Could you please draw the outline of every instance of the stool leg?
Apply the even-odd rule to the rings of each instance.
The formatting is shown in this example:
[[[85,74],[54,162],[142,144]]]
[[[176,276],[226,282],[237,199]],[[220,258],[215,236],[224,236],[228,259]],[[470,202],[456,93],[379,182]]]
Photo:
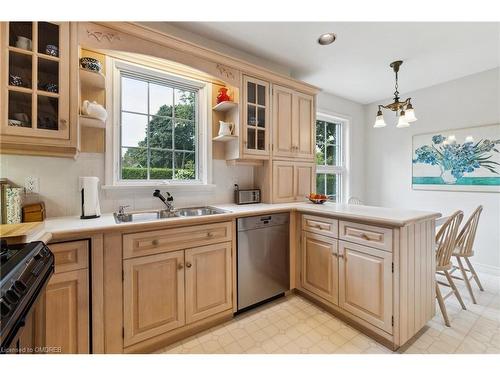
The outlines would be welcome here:
[[[469,260],[468,257],[465,257],[465,260],[475,280],[478,285],[478,286],[481,291],[485,291],[484,290],[479,279],[475,270]]]
[[[455,257],[459,266],[459,268],[462,274],[463,278],[472,300],[474,304],[477,304],[475,297],[473,293],[471,285],[468,277],[465,270],[462,262],[459,256],[457,256]]]
[[[447,313],[443,298],[438,284],[436,282],[436,297],[445,322],[445,324],[447,327],[451,327]]]
[[[466,307],[454,282],[453,281],[452,277],[449,275],[448,271],[445,270],[444,272],[447,279],[454,293],[462,308],[462,309],[466,310]]]

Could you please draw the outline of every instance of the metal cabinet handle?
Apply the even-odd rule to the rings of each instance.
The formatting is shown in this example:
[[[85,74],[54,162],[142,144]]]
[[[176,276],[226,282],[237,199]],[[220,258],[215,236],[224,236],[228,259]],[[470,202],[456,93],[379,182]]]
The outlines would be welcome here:
[[[179,263],[177,267],[179,269],[177,270],[182,270],[184,266],[183,265],[182,263]]]
[[[67,122],[68,121],[64,119],[60,119],[61,128],[64,128],[62,129],[66,128]]]
[[[338,257],[339,257],[339,254],[337,253],[332,253],[333,256]]]
[[[370,241],[370,239],[365,233],[361,233],[360,236],[362,238],[365,240]]]
[[[192,264],[190,262],[186,262],[186,266],[187,268],[191,268]]]
[[[344,258],[344,254],[340,254],[339,252],[338,257],[339,258]]]
[[[152,245],[155,246],[159,245],[159,240],[158,239],[154,239],[153,241],[152,239]]]
[[[215,235],[211,232],[208,232],[207,235],[207,237],[211,238]]]

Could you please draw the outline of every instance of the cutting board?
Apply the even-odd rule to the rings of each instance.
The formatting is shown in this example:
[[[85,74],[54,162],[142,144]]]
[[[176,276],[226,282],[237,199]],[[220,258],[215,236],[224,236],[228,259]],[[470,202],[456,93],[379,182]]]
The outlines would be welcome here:
[[[4,224],[0,225],[0,238],[7,240],[8,243],[23,243],[28,242],[28,238],[43,229],[44,223],[42,222],[30,222],[32,223],[8,224]]]

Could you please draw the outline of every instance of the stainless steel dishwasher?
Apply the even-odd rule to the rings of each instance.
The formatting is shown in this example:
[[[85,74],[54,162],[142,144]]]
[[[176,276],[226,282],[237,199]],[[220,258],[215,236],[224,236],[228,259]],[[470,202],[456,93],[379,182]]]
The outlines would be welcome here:
[[[278,296],[283,295],[285,291],[289,290],[289,213],[241,218],[237,220],[238,237],[237,264],[237,302],[238,312]]]

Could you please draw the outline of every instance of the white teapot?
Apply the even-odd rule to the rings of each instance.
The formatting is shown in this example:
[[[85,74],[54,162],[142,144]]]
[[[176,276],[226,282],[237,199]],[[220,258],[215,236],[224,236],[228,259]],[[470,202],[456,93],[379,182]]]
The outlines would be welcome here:
[[[98,119],[102,121],[105,121],[107,117],[107,112],[105,108],[101,105],[96,102],[97,101],[89,102],[88,100],[84,100],[82,104],[81,110],[82,114]]]
[[[232,133],[234,129],[234,123],[230,122],[219,121],[219,126],[220,124],[218,135],[232,135]]]

